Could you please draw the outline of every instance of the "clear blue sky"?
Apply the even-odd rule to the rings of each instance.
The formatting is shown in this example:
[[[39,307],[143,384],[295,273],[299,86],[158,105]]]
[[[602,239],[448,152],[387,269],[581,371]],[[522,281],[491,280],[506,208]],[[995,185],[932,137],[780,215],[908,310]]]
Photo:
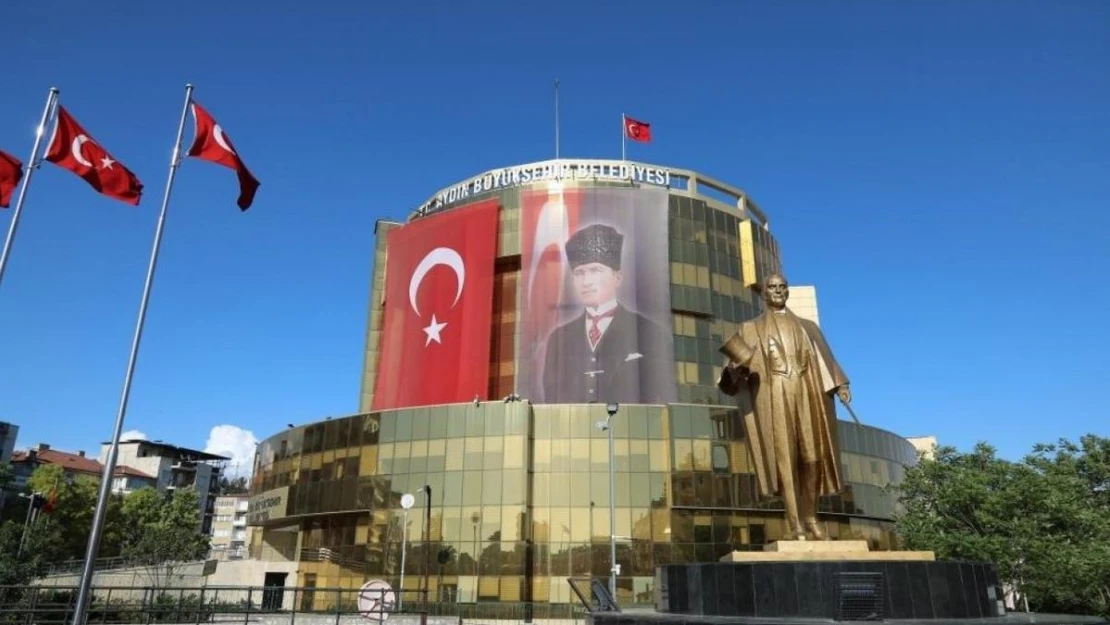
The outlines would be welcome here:
[[[791,282],[817,285],[822,323],[853,382],[857,411],[865,421],[906,435],[931,434],[963,448],[985,438],[1015,458],[1036,442],[1110,431],[1110,333],[1106,328],[1110,296],[1110,5],[1104,2],[688,2],[429,2],[397,3],[209,2],[183,3],[42,1],[6,3],[0,33],[5,62],[0,100],[0,146],[25,160],[48,87],[56,85],[71,113],[147,186],[140,208],[100,197],[69,173],[46,164],[36,175],[0,300],[0,417],[21,425],[20,444],[89,450],[110,435],[184,83],[194,82],[198,100],[215,115],[263,184],[252,210],[240,215],[233,172],[207,163],[186,161],[178,176],[127,425],[152,437],[201,447],[215,424],[237,424],[264,438],[286,425],[356,411],[375,219],[401,217],[437,189],[485,169],[553,156],[552,78],[560,77],[564,156],[618,158],[621,111],[653,123],[654,143],[630,147],[629,158],[701,171],[744,187],[770,216]]]

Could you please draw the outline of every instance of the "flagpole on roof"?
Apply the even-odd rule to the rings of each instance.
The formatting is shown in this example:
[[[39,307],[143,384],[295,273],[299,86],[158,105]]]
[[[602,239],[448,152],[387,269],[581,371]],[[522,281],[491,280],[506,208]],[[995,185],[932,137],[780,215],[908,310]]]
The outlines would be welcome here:
[[[185,88],[185,98],[171,158],[167,182],[157,223],[140,305],[111,443],[101,479],[97,503],[87,547],[72,623],[76,625],[84,625],[90,597],[90,588],[110,495],[112,482],[135,368],[163,234],[167,211],[176,172],[181,162],[181,144],[194,85],[187,84]]]
[[[627,160],[626,157],[626,146],[627,124],[627,117],[625,113],[622,113],[621,133],[622,141],[622,156],[621,160],[623,161]]]
[[[554,82],[555,126],[555,158],[559,160],[560,152],[560,131],[559,108],[559,90],[560,82],[558,78],[555,78]]]
[[[39,152],[46,127],[51,117],[60,91],[55,87],[51,87],[49,91],[40,122],[36,130],[36,136],[16,204],[13,211],[9,227],[0,257],[0,283],[2,281],[17,230],[28,188],[32,177],[39,164]]]

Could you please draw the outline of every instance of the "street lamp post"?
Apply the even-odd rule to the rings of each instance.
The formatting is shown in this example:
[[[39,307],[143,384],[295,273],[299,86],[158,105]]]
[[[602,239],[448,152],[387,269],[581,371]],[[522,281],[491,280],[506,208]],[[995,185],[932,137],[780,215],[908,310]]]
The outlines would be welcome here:
[[[398,593],[398,600],[397,607],[398,611],[402,611],[403,605],[405,572],[407,548],[408,513],[415,503],[415,497],[411,494],[406,493],[401,498],[401,505],[403,509],[403,531],[402,550],[400,579]]]
[[[614,602],[616,601],[616,579],[619,569],[616,559],[616,534],[615,530],[616,494],[615,477],[614,438],[612,420],[619,410],[619,403],[610,403],[605,407],[609,417],[604,421],[597,422],[596,426],[599,430],[607,431],[608,437],[609,469],[609,478],[610,486],[609,501],[610,523],[610,551],[611,565],[609,579],[609,591]]]
[[[430,485],[424,485],[421,490],[425,493],[425,514],[423,532],[423,602],[425,613],[427,609],[429,589],[429,551],[432,489]]]

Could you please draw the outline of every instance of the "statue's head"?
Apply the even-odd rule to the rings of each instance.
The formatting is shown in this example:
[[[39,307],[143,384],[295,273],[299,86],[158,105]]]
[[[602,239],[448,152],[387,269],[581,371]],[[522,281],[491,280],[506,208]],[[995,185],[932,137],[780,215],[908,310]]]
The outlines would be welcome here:
[[[765,301],[771,309],[780,310],[785,308],[789,295],[789,288],[786,279],[780,274],[774,273],[767,276],[764,281],[762,287],[762,294]]]

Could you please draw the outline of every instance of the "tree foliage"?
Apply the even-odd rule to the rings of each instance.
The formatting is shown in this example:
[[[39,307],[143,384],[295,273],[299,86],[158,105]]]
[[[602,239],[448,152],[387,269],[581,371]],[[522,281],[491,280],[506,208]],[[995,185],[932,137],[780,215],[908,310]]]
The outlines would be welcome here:
[[[124,557],[137,563],[152,565],[170,561],[180,562],[198,560],[205,556],[209,548],[208,539],[199,532],[198,495],[193,489],[177,489],[171,497],[167,498],[150,488],[134,492],[128,499],[138,496],[139,505],[131,506],[124,523],[127,540],[121,552]]]
[[[61,467],[54,465],[42,465],[36,469],[28,481],[28,491],[42,493],[53,501],[53,512],[41,511],[30,531],[35,534],[43,557],[49,562],[83,558],[86,551],[89,530],[91,526],[98,496],[99,480],[89,476],[79,476],[71,480],[67,480]],[[121,510],[121,497],[115,496],[109,500],[105,528],[100,545],[100,557],[111,557],[119,554],[120,546],[119,526]]]
[[[962,453],[951,447],[938,447],[933,459],[925,459],[908,470],[899,490],[904,511],[895,519],[906,549],[933,550],[938,558],[988,561],[997,564],[1001,579],[1026,597],[1033,611],[1110,614],[1110,439],[1089,435],[1076,442],[1061,440],[1055,444],[1039,444],[1019,463],[998,458],[993,447],[981,442],[970,453]]]
[[[122,551],[123,556],[134,563],[146,566],[151,586],[157,588],[165,587],[176,574],[181,564],[204,558],[210,548],[208,538],[200,533],[198,512],[199,498],[194,489],[176,489],[171,498],[167,498],[154,489],[146,488],[131,494],[124,505],[124,534],[126,538]]]
[[[220,479],[219,486],[219,493],[222,495],[244,495],[248,493],[250,485],[248,479],[244,476],[229,478],[225,476]]]
[[[43,493],[52,503],[52,511],[40,510],[34,522],[27,530],[22,554],[18,548],[27,516],[27,498],[18,498],[18,504],[7,508],[4,524],[0,526],[0,585],[25,583],[44,572],[53,563],[84,558],[100,486],[96,479],[82,476],[68,481],[57,465],[41,465],[28,480],[28,491]],[[196,560],[205,557],[209,548],[208,537],[200,533],[200,510],[198,493],[191,489],[177,489],[171,497],[150,487],[125,495],[110,496],[98,558],[121,556],[134,560],[137,564],[156,565]]]

